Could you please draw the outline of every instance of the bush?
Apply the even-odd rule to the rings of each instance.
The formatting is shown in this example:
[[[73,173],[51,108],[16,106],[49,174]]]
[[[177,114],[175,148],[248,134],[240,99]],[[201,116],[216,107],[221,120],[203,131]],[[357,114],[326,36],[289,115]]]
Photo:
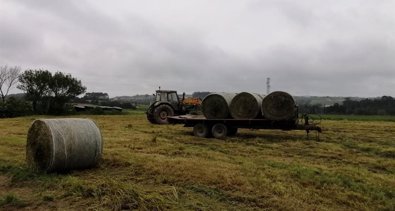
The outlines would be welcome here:
[[[32,109],[32,105],[28,102],[24,100],[19,100],[13,97],[11,97],[7,99],[6,103],[0,103],[0,117],[4,118],[5,117],[14,117],[30,115],[33,113]]]

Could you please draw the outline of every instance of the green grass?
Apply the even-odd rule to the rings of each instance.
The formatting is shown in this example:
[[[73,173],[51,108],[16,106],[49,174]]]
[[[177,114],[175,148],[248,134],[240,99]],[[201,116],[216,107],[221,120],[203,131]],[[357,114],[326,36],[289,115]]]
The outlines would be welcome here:
[[[15,195],[11,193],[6,195],[1,198],[0,199],[0,207],[10,207],[21,208],[26,206],[26,203],[24,202],[16,196]]]
[[[124,113],[132,115],[145,115],[146,109],[140,108],[136,108],[138,109],[127,109],[123,110]]]
[[[68,209],[72,210],[99,209],[112,210],[129,209],[154,210],[395,210],[395,184],[395,122],[388,120],[357,119],[361,121],[348,121],[356,117],[342,118],[348,120],[322,120],[322,126],[324,130],[318,142],[314,138],[306,139],[304,131],[249,130],[243,129],[236,136],[223,140],[198,138],[191,135],[191,128],[185,128],[180,125],[152,125],[147,122],[143,110],[121,115],[112,115],[108,116],[94,115],[80,116],[94,119],[100,128],[104,139],[104,161],[98,168],[71,172],[67,174],[48,174],[33,172],[25,166],[25,155],[26,135],[31,122],[38,116],[9,119],[0,119],[0,209],[17,209],[23,207],[27,209]]]

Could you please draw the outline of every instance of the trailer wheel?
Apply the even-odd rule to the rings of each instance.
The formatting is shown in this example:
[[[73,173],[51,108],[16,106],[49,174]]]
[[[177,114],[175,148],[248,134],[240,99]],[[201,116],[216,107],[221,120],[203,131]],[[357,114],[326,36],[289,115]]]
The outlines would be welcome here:
[[[212,133],[215,138],[222,139],[226,137],[228,132],[228,128],[225,124],[221,123],[216,123],[218,124],[214,124],[212,128]]]
[[[238,130],[238,128],[236,127],[228,127],[228,131],[227,135],[229,136],[233,136],[236,135],[236,134]]]
[[[205,138],[209,136],[209,129],[207,125],[203,123],[200,123],[196,124],[193,128],[193,132],[195,136]]]

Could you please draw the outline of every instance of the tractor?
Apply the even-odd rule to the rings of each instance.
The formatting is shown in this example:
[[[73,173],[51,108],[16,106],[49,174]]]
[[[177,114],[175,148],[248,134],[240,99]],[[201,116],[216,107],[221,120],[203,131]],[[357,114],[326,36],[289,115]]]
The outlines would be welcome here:
[[[183,93],[181,100],[176,91],[172,90],[156,90],[155,99],[153,103],[151,103],[146,112],[147,118],[151,123],[156,124],[168,124],[168,116],[181,115],[192,113],[198,113],[200,108],[201,102],[202,102],[200,98],[185,98],[185,93]]]

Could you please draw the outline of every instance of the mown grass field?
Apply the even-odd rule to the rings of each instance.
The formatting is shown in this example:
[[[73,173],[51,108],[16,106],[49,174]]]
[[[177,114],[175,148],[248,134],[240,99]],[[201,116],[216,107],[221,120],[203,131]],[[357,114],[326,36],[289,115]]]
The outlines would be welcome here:
[[[60,174],[35,173],[26,168],[25,159],[26,134],[31,123],[38,116],[9,119],[0,119],[0,209],[8,210],[27,209],[39,210],[48,209],[85,210],[89,209],[108,210],[132,209],[147,210],[395,210],[395,121],[374,121],[322,120],[324,130],[317,142],[313,136],[307,140],[304,131],[240,130],[237,136],[223,140],[198,138],[191,135],[191,128],[184,128],[179,125],[152,125],[147,122],[144,115],[139,112],[127,115],[81,116],[94,119],[100,128],[104,139],[104,160],[99,168]]]
[[[312,117],[316,119],[333,120],[340,120],[359,121],[390,121],[395,122],[395,116],[391,116],[369,115],[338,115],[326,114],[324,115],[311,115]]]

